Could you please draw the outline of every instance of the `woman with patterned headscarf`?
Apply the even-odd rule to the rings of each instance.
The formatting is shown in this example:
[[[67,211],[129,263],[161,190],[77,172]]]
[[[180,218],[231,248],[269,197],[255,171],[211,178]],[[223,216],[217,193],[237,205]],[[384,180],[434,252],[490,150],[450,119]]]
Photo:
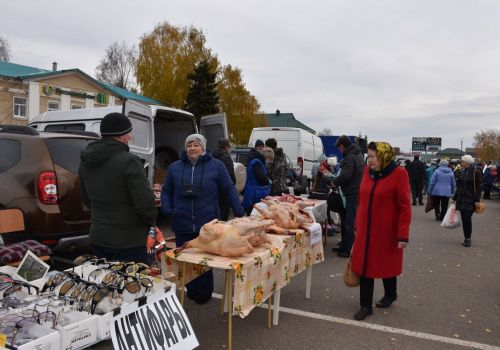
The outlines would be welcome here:
[[[359,192],[359,205],[356,218],[356,234],[352,252],[352,270],[360,276],[360,299],[361,309],[353,316],[357,320],[362,320],[372,313],[374,282],[375,277],[383,279],[384,291],[384,297],[375,305],[380,308],[388,308],[397,298],[397,276],[402,273],[403,249],[408,243],[411,218],[411,200],[408,175],[404,168],[398,167],[394,161],[394,149],[386,142],[371,142],[368,146],[367,168],[365,168]]]

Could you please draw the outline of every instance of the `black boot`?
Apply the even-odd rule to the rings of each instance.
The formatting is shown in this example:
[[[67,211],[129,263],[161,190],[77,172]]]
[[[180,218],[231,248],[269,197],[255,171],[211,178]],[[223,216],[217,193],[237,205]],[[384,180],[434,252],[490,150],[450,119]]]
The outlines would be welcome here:
[[[471,247],[471,239],[465,239],[463,243],[461,244],[465,247]]]
[[[363,307],[354,315],[354,319],[359,321],[363,320],[368,316],[372,314],[373,312],[372,308],[367,308]]]
[[[386,308],[390,307],[393,302],[397,300],[397,296],[393,297],[384,296],[376,305],[376,307],[382,308]]]

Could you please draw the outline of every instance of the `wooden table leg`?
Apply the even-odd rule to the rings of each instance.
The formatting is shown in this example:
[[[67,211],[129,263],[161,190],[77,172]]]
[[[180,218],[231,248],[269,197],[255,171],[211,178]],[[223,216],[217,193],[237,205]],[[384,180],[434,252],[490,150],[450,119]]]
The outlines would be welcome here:
[[[272,297],[274,296],[274,292],[273,295],[269,296],[268,301],[268,328],[270,329],[272,325],[271,323],[272,317]]]
[[[184,306],[185,289],[186,289],[185,285],[186,277],[186,262],[183,262],[182,270],[181,287],[181,305]]]
[[[233,283],[233,277],[232,270],[228,270],[228,277],[229,281],[228,288],[228,294],[226,297],[228,301],[228,350],[232,350],[232,327],[233,305],[233,299],[232,295]]]
[[[222,315],[224,315],[225,310],[227,287],[228,279],[228,275],[227,277],[228,271],[226,270],[224,270],[224,284],[222,297],[221,314]]]

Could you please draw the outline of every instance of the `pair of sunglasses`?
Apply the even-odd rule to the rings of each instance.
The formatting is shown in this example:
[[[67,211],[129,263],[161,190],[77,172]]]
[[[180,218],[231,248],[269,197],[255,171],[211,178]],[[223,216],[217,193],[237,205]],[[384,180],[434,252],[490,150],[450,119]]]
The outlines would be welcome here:
[[[67,279],[68,275],[62,272],[58,273],[50,276],[49,278],[42,289],[42,293],[48,290],[48,291],[52,291],[60,284]]]
[[[4,284],[4,285],[0,287],[0,291],[3,290],[3,298],[7,297],[19,291],[24,287],[28,288],[28,293],[32,295],[32,289],[34,289],[38,294],[39,289],[38,287],[31,285],[28,283],[22,281],[12,280],[13,281]]]
[[[98,258],[94,255],[84,255],[76,257],[73,262],[74,264],[75,265],[81,265],[87,262],[92,261],[90,262],[97,260]]]

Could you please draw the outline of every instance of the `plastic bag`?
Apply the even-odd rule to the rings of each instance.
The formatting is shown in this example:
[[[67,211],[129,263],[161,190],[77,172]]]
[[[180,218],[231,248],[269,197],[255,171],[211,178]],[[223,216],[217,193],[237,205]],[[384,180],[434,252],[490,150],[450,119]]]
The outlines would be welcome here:
[[[447,211],[445,216],[441,224],[441,226],[452,229],[457,227],[461,225],[461,221],[460,214],[456,209],[454,202],[453,204],[451,204]]]

